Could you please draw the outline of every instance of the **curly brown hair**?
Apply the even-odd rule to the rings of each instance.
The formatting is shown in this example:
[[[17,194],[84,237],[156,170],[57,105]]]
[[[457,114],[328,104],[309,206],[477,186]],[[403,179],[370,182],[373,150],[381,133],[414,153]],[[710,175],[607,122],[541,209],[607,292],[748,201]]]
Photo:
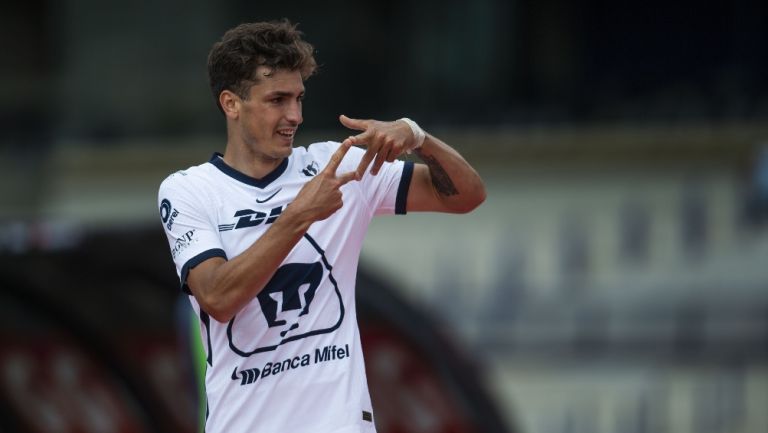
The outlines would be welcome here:
[[[241,24],[227,31],[220,40],[214,44],[209,53],[207,61],[209,84],[218,108],[223,111],[219,101],[219,96],[223,90],[229,90],[246,100],[250,87],[259,82],[256,72],[259,66],[265,66],[271,69],[283,69],[291,71],[300,71],[302,78],[307,80],[317,69],[313,46],[302,39],[303,33],[297,30],[297,26],[286,19],[281,21],[250,23]]]

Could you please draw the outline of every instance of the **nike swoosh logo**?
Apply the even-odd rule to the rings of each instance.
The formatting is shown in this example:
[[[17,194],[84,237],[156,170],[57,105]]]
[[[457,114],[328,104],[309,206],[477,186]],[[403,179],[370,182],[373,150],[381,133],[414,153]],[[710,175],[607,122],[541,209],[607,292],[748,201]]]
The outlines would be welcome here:
[[[280,192],[282,188],[280,188],[271,195],[265,199],[261,200],[257,198],[256,201],[257,203],[261,204],[267,202]]]

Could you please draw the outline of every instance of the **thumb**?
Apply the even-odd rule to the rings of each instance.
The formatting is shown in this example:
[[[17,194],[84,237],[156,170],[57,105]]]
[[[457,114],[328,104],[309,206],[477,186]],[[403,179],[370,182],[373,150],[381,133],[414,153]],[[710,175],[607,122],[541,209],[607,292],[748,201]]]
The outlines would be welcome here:
[[[364,120],[358,119],[354,119],[342,114],[339,117],[340,122],[346,127],[354,130],[365,131],[368,127],[368,122]]]

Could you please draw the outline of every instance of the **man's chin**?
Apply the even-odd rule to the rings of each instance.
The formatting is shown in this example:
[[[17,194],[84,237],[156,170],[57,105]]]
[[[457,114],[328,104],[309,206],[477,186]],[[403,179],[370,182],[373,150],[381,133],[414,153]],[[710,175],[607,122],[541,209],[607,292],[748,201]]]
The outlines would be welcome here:
[[[274,152],[274,156],[279,159],[285,158],[291,155],[293,147],[293,143],[292,141],[289,143],[280,143],[280,145],[276,147]]]
[[[275,140],[275,144],[277,148],[287,148],[289,149],[293,147],[295,141],[295,137],[291,137],[289,138],[281,136],[278,135],[277,140]]]

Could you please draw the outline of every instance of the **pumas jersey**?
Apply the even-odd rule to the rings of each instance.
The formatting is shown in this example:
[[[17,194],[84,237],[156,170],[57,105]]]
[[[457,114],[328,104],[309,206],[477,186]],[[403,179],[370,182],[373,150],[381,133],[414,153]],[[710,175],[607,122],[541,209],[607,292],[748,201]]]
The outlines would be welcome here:
[[[216,322],[203,311],[192,295],[189,299],[200,318],[201,333],[207,357],[206,389],[209,404],[205,432],[314,433],[350,433],[375,432],[356,315],[354,295],[357,266],[365,233],[372,217],[378,214],[404,213],[413,164],[408,162],[384,163],[377,177],[367,173],[361,181],[351,181],[341,187],[344,206],[327,219],[313,223],[259,294],[227,323]],[[303,186],[324,168],[340,144],[332,141],[296,148],[272,173],[261,179],[254,179],[226,165],[220,154],[215,154],[209,162],[172,174],[161,183],[158,197],[160,214],[183,290],[190,294],[186,281],[189,270],[206,259],[214,257],[235,258],[265,233],[295,197]],[[338,174],[355,171],[364,153],[362,149],[351,147],[337,170]]]

